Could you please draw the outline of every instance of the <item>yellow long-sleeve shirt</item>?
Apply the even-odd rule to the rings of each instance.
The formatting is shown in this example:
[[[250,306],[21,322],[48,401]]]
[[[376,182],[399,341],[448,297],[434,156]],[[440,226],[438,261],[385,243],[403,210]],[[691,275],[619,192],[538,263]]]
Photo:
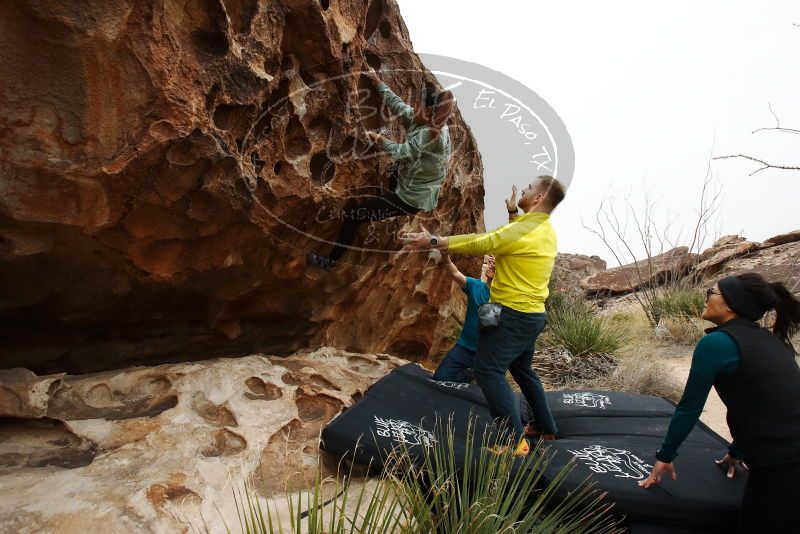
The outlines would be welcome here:
[[[522,215],[511,222],[491,232],[483,234],[471,234],[452,236],[448,237],[448,252],[454,254],[478,255],[495,254],[495,275],[492,283],[490,300],[521,312],[532,313],[545,311],[544,302],[549,293],[548,284],[557,254],[557,241],[555,232],[550,222],[549,213],[531,212]]]

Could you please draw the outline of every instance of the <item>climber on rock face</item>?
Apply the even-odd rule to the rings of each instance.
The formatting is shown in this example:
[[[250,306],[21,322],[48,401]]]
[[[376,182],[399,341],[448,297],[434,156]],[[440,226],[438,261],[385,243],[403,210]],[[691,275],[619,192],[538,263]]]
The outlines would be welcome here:
[[[540,379],[531,366],[536,339],[545,327],[546,321],[544,302],[548,295],[548,284],[556,257],[556,236],[550,221],[550,214],[566,195],[560,182],[549,176],[541,176],[523,190],[518,206],[524,213],[490,233],[442,237],[433,235],[423,228],[422,232],[400,234],[406,248],[418,250],[437,249],[443,252],[473,255],[495,254],[495,275],[491,289],[490,302],[479,308],[480,331],[474,362],[475,377],[487,400],[492,417],[505,423],[516,441],[515,454],[525,455],[529,450],[517,403],[504,374],[509,370],[534,412],[533,436],[545,439],[554,439],[557,430]]]
[[[366,74],[376,85],[379,95],[394,115],[400,118],[406,128],[406,139],[404,143],[396,143],[382,134],[374,132],[367,133],[370,140],[379,145],[398,165],[397,187],[392,191],[384,189],[377,195],[363,199],[354,206],[346,208],[342,213],[343,225],[332,250],[327,257],[310,251],[307,256],[308,264],[331,272],[352,242],[361,224],[382,220],[402,215],[413,215],[421,211],[432,211],[437,207],[440,185],[447,172],[449,158],[452,150],[449,132],[446,123],[456,104],[450,91],[439,92],[431,85],[426,85],[422,92],[419,105],[415,108],[408,105],[379,79],[373,68]]]

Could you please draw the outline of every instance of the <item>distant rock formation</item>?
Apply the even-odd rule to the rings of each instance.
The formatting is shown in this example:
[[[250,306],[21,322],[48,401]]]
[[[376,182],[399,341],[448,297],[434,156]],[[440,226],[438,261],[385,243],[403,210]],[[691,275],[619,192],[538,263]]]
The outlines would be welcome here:
[[[689,278],[696,282],[707,284],[723,276],[748,272],[760,272],[769,282],[781,281],[794,292],[800,295],[800,229],[769,238],[762,243],[752,242],[740,236],[724,236],[700,254],[690,254],[685,247],[679,247],[668,252],[636,263],[602,271],[582,279],[579,286],[591,295],[620,295],[632,292],[646,286],[658,285],[667,279]]]
[[[231,485],[249,482],[259,498],[281,497],[288,491],[312,487],[316,473],[319,432],[332,417],[358,399],[373,382],[404,362],[387,355],[363,355],[325,348],[281,358],[261,355],[129,369],[83,376],[38,376],[21,369],[0,371],[0,529],[4,532],[187,532],[208,522],[211,532],[226,531],[221,521],[236,521]],[[338,459],[322,454],[322,477],[336,475]]]
[[[782,282],[795,294],[800,295],[800,232],[796,232],[797,240],[767,247],[768,241],[764,242],[762,247],[738,258],[734,258],[722,265],[719,271],[712,277],[705,277],[709,281],[731,274],[737,274],[745,272],[757,272],[771,282]]]
[[[606,261],[598,256],[589,256],[580,254],[558,253],[554,267],[553,274],[557,288],[562,290],[573,289],[577,287],[582,279],[607,269]]]
[[[649,260],[641,260],[631,264],[602,271],[583,279],[580,283],[580,288],[591,294],[608,295],[629,293],[647,286],[657,285],[668,279],[677,279],[685,275],[696,262],[697,255],[688,252],[688,247],[677,247],[662,254],[654,256]]]
[[[725,236],[715,242],[713,246],[701,253],[698,264],[694,266],[693,273],[697,276],[708,276],[717,273],[730,260],[746,255],[755,250],[761,247],[761,243],[751,242],[740,236]]]
[[[773,246],[785,244],[800,241],[800,229],[789,232],[771,237],[764,241],[764,246]]]
[[[374,66],[397,93],[414,102],[424,81],[435,81],[417,58],[395,1],[228,0],[72,2],[11,0],[0,3],[0,101],[0,367],[22,366],[45,372],[78,372],[255,351],[286,355],[301,347],[330,345],[361,352],[387,352],[415,359],[436,350],[436,328],[459,298],[444,270],[432,268],[424,256],[382,252],[350,252],[335,275],[307,270],[305,252],[327,248],[339,225],[333,218],[359,186],[388,184],[386,158],[355,158],[365,152],[363,130],[379,128],[381,108],[374,93],[363,103],[369,83],[359,72]],[[457,112],[450,123],[454,153],[436,213],[372,224],[370,249],[396,250],[395,232],[417,228],[418,221],[449,234],[483,231],[482,165],[470,132]]]

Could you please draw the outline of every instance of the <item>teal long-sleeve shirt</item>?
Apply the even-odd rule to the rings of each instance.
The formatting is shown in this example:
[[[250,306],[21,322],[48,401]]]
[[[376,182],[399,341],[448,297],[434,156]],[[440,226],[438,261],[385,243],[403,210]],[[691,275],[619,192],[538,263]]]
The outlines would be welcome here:
[[[670,463],[676,458],[678,449],[693,428],[701,414],[711,388],[718,377],[732,373],[736,368],[740,360],[739,349],[732,337],[721,331],[715,331],[705,336],[698,342],[693,355],[689,376],[682,397],[677,406],[669,426],[667,434],[656,456],[659,461]],[[736,449],[735,443],[731,445],[729,453],[736,458],[741,458],[741,453]]]
[[[394,115],[400,118],[406,128],[406,142],[397,143],[385,138],[383,142],[383,149],[394,160],[400,162],[400,169],[396,191],[399,198],[409,205],[425,211],[431,211],[437,207],[440,186],[446,174],[451,148],[448,126],[444,125],[441,129],[437,137],[433,140],[429,125],[414,122],[414,108],[408,105],[384,84],[377,84],[377,90],[383,101]]]

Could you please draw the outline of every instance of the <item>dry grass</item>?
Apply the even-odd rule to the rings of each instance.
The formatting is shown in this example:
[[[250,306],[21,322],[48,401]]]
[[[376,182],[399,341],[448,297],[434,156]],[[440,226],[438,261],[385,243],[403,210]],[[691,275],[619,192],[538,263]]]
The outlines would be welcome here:
[[[676,402],[680,399],[683,389],[683,385],[674,376],[666,364],[654,357],[629,357],[621,358],[614,372],[582,386],[598,389],[604,389],[664,397]]]
[[[535,353],[533,361],[533,367],[544,383],[551,387],[562,388],[578,387],[582,384],[594,381],[606,376],[615,370],[618,360],[612,356],[604,354],[591,354],[580,356],[573,356],[567,351],[548,350]]]
[[[705,321],[692,317],[663,317],[654,330],[654,335],[657,340],[662,341],[669,341],[683,345],[695,345],[704,334],[704,330],[708,325]]]
[[[605,389],[665,397],[676,402],[680,399],[684,384],[676,378],[668,363],[670,360],[684,358],[692,349],[684,343],[689,343],[689,338],[697,334],[687,327],[685,333],[680,325],[675,325],[673,332],[659,340],[650,326],[644,313],[631,304],[614,309],[605,309],[604,313],[611,321],[624,324],[629,336],[629,340],[616,357],[617,364],[611,373],[592,380],[579,381],[571,384],[567,387]],[[682,342],[674,340],[673,335]]]

